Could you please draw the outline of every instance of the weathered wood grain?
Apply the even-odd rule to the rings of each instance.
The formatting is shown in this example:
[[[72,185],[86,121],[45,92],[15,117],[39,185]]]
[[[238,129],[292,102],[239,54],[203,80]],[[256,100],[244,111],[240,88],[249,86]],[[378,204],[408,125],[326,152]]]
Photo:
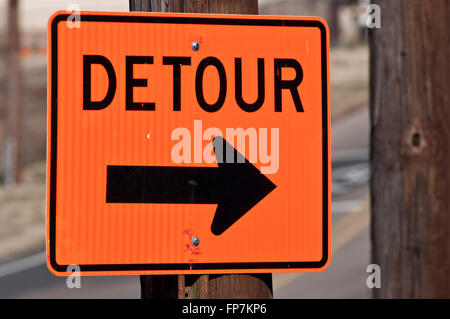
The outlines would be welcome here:
[[[371,126],[371,164],[372,172],[371,189],[372,211],[372,261],[381,266],[381,289],[374,289],[374,296],[380,298],[450,298],[450,86],[450,29],[448,25],[450,18],[450,0],[378,0],[381,10],[381,28],[370,30],[371,56],[371,91],[370,104]]]
[[[168,299],[175,298],[184,299],[241,298],[272,298],[272,274],[247,274],[243,275],[233,274],[227,275],[190,275],[186,276],[182,275],[176,276],[141,276],[141,295],[143,299]],[[199,13],[258,14],[258,0],[189,0],[130,0],[130,11],[182,12]]]

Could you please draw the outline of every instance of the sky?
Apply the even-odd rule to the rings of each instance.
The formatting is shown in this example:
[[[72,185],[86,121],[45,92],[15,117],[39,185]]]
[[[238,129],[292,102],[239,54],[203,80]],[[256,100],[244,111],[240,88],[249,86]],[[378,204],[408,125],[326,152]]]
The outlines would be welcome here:
[[[25,32],[30,31],[44,31],[46,28],[48,19],[55,11],[62,10],[66,10],[70,4],[76,4],[84,11],[129,11],[128,0],[19,0],[20,10],[19,8],[21,30]],[[5,17],[6,7],[8,0],[0,0],[0,28],[4,28],[6,21]]]
[[[129,11],[129,0],[19,0],[20,27],[22,32],[45,32],[49,18],[55,12],[61,10],[67,10],[70,4],[74,4],[78,5],[82,11]],[[5,14],[8,0],[0,0],[0,29],[4,29],[6,24],[6,18]],[[259,5],[263,6],[269,3],[279,2],[281,0],[259,0]],[[282,0],[283,3],[291,2],[298,3],[297,1],[307,1],[305,0]]]

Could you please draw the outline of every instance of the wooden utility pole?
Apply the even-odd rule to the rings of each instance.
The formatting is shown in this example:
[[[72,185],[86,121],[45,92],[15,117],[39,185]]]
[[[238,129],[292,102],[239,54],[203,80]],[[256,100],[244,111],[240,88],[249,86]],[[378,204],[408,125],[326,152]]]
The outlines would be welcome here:
[[[6,129],[4,174],[5,178],[5,184],[14,184],[20,181],[21,157],[22,123],[21,100],[21,80],[20,51],[19,34],[18,11],[18,0],[9,0],[7,6],[7,53],[5,77],[7,84],[6,98],[7,108],[7,118]]]
[[[272,274],[244,274],[244,275],[232,274],[228,275],[191,275],[141,276],[141,297],[144,299],[167,299],[171,298],[188,299],[205,298],[203,299],[222,298],[272,298]],[[130,11],[178,12],[201,13],[255,14],[258,14],[258,0],[252,0],[136,0],[130,0]]]
[[[370,110],[371,124],[371,155],[372,177],[371,186],[372,208],[372,260],[381,267],[381,288],[374,290],[374,296],[380,298],[450,298],[450,88],[450,29],[447,24],[450,19],[450,2],[446,0],[377,0],[381,10],[381,28],[370,30],[371,58]]]

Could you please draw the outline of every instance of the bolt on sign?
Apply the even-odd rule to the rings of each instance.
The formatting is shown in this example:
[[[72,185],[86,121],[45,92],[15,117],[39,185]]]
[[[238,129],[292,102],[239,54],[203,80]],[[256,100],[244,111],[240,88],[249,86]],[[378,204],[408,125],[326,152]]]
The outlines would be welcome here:
[[[68,23],[68,12],[56,12],[49,21],[48,102],[47,255],[49,269],[56,275],[69,275],[68,265],[78,265],[84,275],[237,273],[321,271],[328,265],[330,257],[330,140],[328,26],[319,18],[181,14],[80,12],[78,28]]]

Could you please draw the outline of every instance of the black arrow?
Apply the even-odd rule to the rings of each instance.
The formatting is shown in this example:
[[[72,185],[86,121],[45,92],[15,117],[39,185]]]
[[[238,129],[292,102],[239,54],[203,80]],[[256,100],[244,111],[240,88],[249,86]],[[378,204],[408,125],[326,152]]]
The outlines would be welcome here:
[[[107,182],[106,203],[156,203],[179,204],[218,204],[210,230],[216,235],[220,235],[267,195],[276,187],[273,183],[226,141],[221,137],[216,137],[213,142],[214,149],[218,167],[182,167],[152,166],[107,166]]]

